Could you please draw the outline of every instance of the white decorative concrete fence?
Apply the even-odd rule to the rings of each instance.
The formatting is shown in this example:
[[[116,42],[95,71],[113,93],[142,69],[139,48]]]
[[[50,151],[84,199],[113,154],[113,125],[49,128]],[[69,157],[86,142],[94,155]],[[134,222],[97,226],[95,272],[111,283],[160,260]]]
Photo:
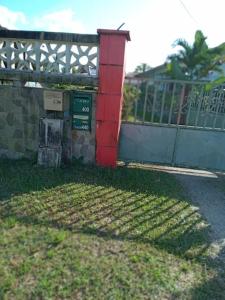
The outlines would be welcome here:
[[[0,30],[0,68],[2,73],[3,71],[7,79],[13,79],[39,81],[58,82],[84,83],[96,85],[98,73],[98,35],[88,35],[64,33],[42,32],[6,30]]]

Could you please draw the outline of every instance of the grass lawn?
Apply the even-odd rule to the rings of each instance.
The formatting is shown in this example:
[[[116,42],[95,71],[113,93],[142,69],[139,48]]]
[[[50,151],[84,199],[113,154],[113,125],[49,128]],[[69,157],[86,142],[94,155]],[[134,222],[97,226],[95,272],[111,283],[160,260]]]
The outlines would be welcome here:
[[[208,228],[204,221],[184,196],[180,187],[172,175],[136,168],[119,167],[115,170],[87,167],[77,164],[57,170],[40,168],[27,161],[12,162],[3,159],[0,163],[0,299],[225,299],[224,269],[209,257]]]

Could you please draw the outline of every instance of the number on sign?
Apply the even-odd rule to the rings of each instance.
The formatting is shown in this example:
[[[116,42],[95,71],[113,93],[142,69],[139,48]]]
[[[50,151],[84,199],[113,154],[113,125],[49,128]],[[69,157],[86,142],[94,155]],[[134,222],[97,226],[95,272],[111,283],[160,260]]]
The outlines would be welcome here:
[[[84,112],[89,112],[89,107],[83,107],[82,110]]]

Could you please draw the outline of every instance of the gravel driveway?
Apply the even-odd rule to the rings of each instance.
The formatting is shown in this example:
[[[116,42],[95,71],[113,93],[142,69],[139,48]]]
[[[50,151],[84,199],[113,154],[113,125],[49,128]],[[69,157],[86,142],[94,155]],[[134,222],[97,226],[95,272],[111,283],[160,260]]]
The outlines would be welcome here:
[[[216,174],[206,172],[206,174],[197,175],[192,175],[176,174],[176,177],[180,182],[184,188],[187,193],[189,197],[195,205],[199,207],[200,211],[207,220],[211,227],[213,234],[213,240],[221,240],[225,239],[225,184],[223,192],[223,178]]]
[[[224,260],[225,256],[225,178],[224,174],[220,174],[209,172],[203,172],[195,171],[189,175],[181,172],[175,175],[178,180],[181,184],[186,192],[189,198],[193,203],[194,205],[198,207],[200,212],[205,218],[209,224],[211,228],[211,233],[212,245],[216,254]]]

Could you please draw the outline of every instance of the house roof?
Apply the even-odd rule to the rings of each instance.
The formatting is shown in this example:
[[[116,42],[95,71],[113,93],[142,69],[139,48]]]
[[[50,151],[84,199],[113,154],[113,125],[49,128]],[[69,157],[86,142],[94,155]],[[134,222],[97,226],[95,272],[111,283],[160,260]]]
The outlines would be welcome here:
[[[152,68],[149,70],[148,71],[136,74],[135,77],[140,78],[148,78],[154,76],[155,74],[164,73],[166,69],[166,63],[163,64],[156,67]]]

